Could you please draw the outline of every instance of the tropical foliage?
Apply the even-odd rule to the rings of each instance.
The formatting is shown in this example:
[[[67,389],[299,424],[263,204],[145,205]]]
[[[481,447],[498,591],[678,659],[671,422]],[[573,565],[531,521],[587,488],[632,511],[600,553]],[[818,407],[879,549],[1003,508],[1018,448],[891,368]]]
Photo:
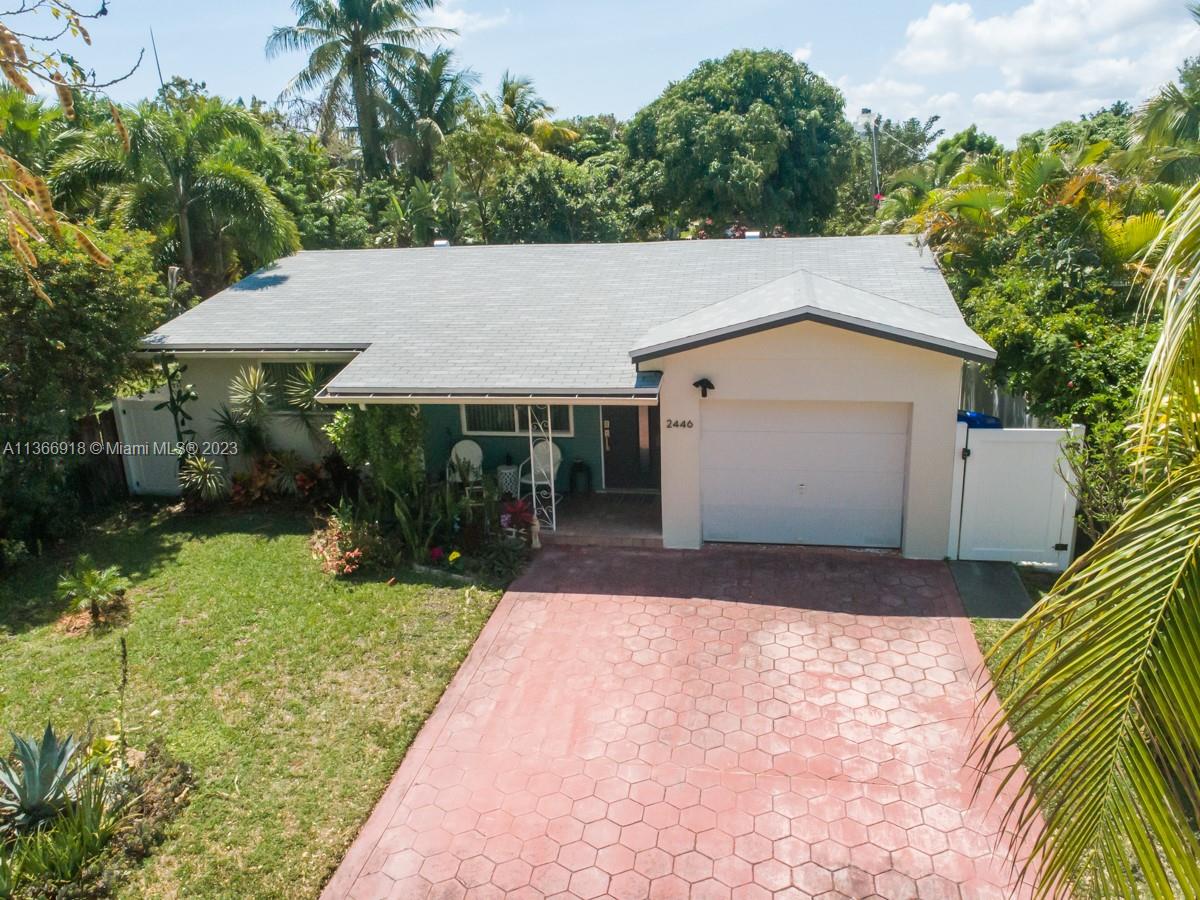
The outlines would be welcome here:
[[[88,612],[93,626],[98,625],[103,614],[121,599],[129,585],[116,566],[109,566],[102,569],[96,567],[91,557],[85,555],[78,558],[73,569],[62,576],[56,586],[59,599],[66,601],[74,611]]]
[[[1138,248],[1128,258],[1142,293],[1142,320],[1157,322],[1156,337],[1138,386],[1125,448],[1131,495],[1110,525],[1036,606],[1016,624],[994,652],[996,677],[1009,686],[1003,707],[981,744],[985,764],[995,770],[1014,742],[1023,747],[1030,778],[1020,786],[1009,815],[1037,858],[1037,876],[1042,893],[1071,889],[1103,896],[1192,896],[1200,894],[1200,756],[1200,725],[1195,647],[1200,638],[1200,281],[1200,184],[1181,191],[1140,179],[1163,172],[1158,160],[1182,161],[1196,147],[1186,99],[1195,69],[1189,63],[1178,86],[1169,87],[1139,110],[1124,178],[1130,203],[1149,196],[1167,199],[1156,209],[1129,209],[1102,222],[1111,247]],[[1109,205],[1117,191],[1108,188],[1101,202]]]
[[[29,442],[52,442],[69,440],[75,421],[110,400],[117,388],[137,373],[136,341],[159,321],[166,306],[166,290],[155,271],[148,235],[114,229],[97,234],[96,241],[113,262],[110,268],[98,268],[89,256],[69,244],[51,241],[40,249],[39,288],[28,280],[23,266],[11,250],[0,251],[0,404],[0,449],[7,445],[10,452],[0,453],[0,536],[35,548],[39,540],[58,537],[70,530],[82,502],[75,482],[86,460],[79,454],[37,454],[16,450]],[[41,289],[58,300],[50,305],[41,298]]]
[[[1200,287],[1192,276],[1200,262],[1200,188],[1191,189],[1168,220],[1168,229],[1154,247],[1163,251],[1146,288],[1147,306],[1161,314],[1163,325],[1139,391],[1134,450],[1140,497],[1065,574],[1052,592],[1011,630],[1010,646],[998,663],[999,678],[1013,680],[1003,716],[1017,741],[1050,730],[1025,757],[1032,780],[1022,787],[1016,821],[1027,834],[1036,827],[1029,813],[1036,790],[1047,826],[1035,842],[1041,853],[1041,881],[1047,889],[1057,884],[1092,885],[1103,896],[1131,896],[1145,885],[1154,896],[1189,896],[1200,892],[1200,845],[1195,832],[1200,796],[1200,726],[1195,649],[1200,636],[1200,350]],[[1011,739],[996,728],[985,750],[994,763]]]
[[[262,177],[245,164],[265,149],[266,135],[260,122],[247,110],[213,98],[195,97],[185,104],[144,103],[128,113],[122,130],[107,126],[90,131],[78,146],[61,156],[53,166],[53,186],[74,208],[97,208],[102,216],[124,227],[146,229],[156,234],[170,257],[180,264],[188,281],[207,293],[224,286],[230,274],[253,269],[299,247],[296,225]]]
[[[433,8],[436,0],[294,0],[293,7],[297,15],[297,24],[277,27],[267,42],[268,56],[299,49],[311,53],[306,66],[293,80],[287,92],[298,95],[315,89],[320,91],[319,110],[321,131],[329,135],[348,108],[352,110],[366,177],[381,177],[387,171],[381,132],[382,91],[389,71],[403,71],[422,42],[446,34],[445,30],[419,24],[418,12]]]
[[[832,85],[784,52],[739,50],[720,60],[707,60],[686,78],[668,87],[661,97],[632,117],[625,138],[631,164],[636,172],[638,189],[666,225],[678,227],[697,220],[717,229],[736,223],[803,234],[817,232],[835,210],[838,188],[846,172],[850,129],[843,116],[843,97]]]

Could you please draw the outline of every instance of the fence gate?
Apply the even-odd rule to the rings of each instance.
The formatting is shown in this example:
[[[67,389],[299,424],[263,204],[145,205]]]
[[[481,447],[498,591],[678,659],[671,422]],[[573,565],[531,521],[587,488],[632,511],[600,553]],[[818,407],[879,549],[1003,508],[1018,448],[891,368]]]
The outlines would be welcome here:
[[[122,458],[128,487],[131,494],[138,495],[176,496],[180,494],[178,475],[178,458],[172,454],[163,452],[154,445],[173,447],[177,441],[173,417],[166,409],[155,410],[155,406],[167,399],[165,387],[134,398],[118,398],[112,403],[122,444],[142,450],[124,454]]]
[[[1063,444],[1071,437],[1083,435],[1082,425],[1067,429],[969,429],[962,423],[958,424],[957,451],[949,556],[956,559],[1042,563],[1065,569],[1073,554],[1076,502],[1059,470]]]

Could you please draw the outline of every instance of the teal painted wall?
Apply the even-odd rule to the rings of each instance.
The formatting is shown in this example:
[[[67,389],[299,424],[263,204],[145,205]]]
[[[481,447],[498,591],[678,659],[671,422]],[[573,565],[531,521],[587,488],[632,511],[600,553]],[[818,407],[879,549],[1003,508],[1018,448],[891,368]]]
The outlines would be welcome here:
[[[563,457],[555,487],[564,492],[569,489],[571,463],[578,458],[585,460],[591,468],[593,489],[599,490],[603,485],[601,431],[601,410],[599,406],[576,406],[574,410],[574,438],[554,436],[554,442],[562,451]],[[451,449],[455,443],[463,438],[459,405],[422,405],[422,412],[425,423],[425,451],[428,470],[435,474],[443,474]],[[484,470],[490,474],[510,456],[513,465],[519,465],[529,458],[529,444],[527,435],[515,436],[469,436],[484,450]]]

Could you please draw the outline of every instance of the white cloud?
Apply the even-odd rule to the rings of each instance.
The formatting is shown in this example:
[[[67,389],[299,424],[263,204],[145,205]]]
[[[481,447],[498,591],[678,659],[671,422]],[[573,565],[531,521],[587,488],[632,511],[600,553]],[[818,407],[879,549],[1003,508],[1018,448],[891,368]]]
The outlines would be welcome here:
[[[488,15],[472,11],[461,6],[460,0],[446,0],[437,5],[426,18],[427,24],[438,27],[453,29],[458,33],[447,38],[442,43],[455,44],[468,34],[494,29],[507,23],[510,18],[510,12],[507,8],[500,14]]]
[[[798,48],[792,53],[793,57],[796,62],[806,62],[810,59],[812,52],[812,44],[810,42]]]
[[[853,120],[861,108],[868,108],[894,120],[919,115],[929,106],[929,92],[925,86],[917,82],[901,80],[885,76],[881,76],[867,82],[855,83],[844,77],[836,80],[835,85],[845,94],[847,115]]]
[[[948,128],[957,129],[973,122],[1011,144],[1019,134],[1088,112],[1120,99],[1136,103],[1173,78],[1183,58],[1200,52],[1200,32],[1180,0],[1026,0],[1010,11],[981,17],[970,2],[933,2],[925,14],[906,25],[903,45],[875,79],[859,84],[839,84],[847,95],[849,111],[868,105],[893,118],[941,113]]]

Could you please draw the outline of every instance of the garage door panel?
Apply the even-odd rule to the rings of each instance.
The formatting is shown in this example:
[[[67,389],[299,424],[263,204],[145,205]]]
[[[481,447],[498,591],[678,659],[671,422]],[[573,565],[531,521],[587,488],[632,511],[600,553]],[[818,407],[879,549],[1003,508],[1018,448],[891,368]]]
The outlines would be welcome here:
[[[909,410],[905,404],[711,401],[704,406],[701,424],[701,501],[704,540],[893,547],[900,546],[907,451]]]
[[[899,511],[903,499],[902,482],[889,472],[860,472],[852,479],[846,479],[844,471],[829,469],[813,469],[803,472],[752,471],[714,468],[705,471],[715,476],[705,482],[704,503],[741,503],[748,494],[759,504],[797,509],[809,507],[882,508]]]
[[[795,509],[734,505],[705,508],[712,513],[711,522],[706,519],[704,540],[711,541],[800,544],[889,548],[899,546],[899,532],[893,522],[896,510],[881,510],[807,507],[803,516],[797,516]]]
[[[891,403],[825,403],[742,401],[717,401],[706,407],[703,426],[707,432],[735,432],[758,431],[837,434],[854,433],[874,434],[885,433],[908,435],[908,410],[906,405]]]
[[[856,435],[852,441],[842,434],[827,434],[763,432],[712,432],[705,431],[704,439],[709,458],[735,461],[735,467],[753,470],[768,468],[778,471],[804,471],[816,468],[835,471],[884,471],[902,476],[906,462],[907,435]]]

